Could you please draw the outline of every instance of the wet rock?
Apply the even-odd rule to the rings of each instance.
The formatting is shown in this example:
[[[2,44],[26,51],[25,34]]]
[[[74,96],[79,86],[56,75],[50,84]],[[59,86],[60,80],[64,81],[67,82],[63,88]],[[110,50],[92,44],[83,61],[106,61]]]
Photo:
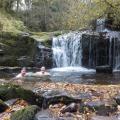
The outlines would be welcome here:
[[[3,56],[4,54],[4,50],[0,49],[0,56]]]
[[[92,95],[93,96],[98,97],[102,96],[102,93],[91,89],[90,91]]]
[[[20,71],[21,69],[21,67],[1,67],[0,70],[0,72],[13,73],[17,71]]]
[[[0,113],[4,112],[8,107],[0,98]]]
[[[13,120],[33,120],[35,118],[35,114],[38,112],[39,108],[38,106],[34,105],[30,106],[29,106],[12,114],[10,119]]]
[[[63,103],[67,105],[71,103],[81,103],[81,101],[83,101],[87,99],[91,99],[92,98],[91,94],[87,93],[80,93],[76,95],[77,94],[71,94],[66,91],[62,90],[57,90],[59,89],[54,90],[56,89],[52,90],[46,89],[47,90],[43,89],[39,89],[40,88],[32,90],[39,95],[40,95],[44,98],[44,102],[43,105],[45,108],[52,104]]]
[[[105,103],[101,101],[91,101],[84,104],[89,108],[89,109],[96,110],[100,109],[104,107],[105,107]]]
[[[107,73],[112,74],[113,70],[111,66],[96,66],[96,72],[99,73]]]
[[[59,111],[64,114],[64,113],[69,112],[76,112],[78,107],[76,103],[72,103],[69,105],[64,107]]]
[[[114,98],[117,104],[120,105],[120,94],[117,94]]]
[[[76,95],[72,95],[69,93],[65,91],[61,90],[38,90],[40,89],[36,90],[38,89],[32,91],[36,92],[39,96],[40,94],[44,99],[43,105],[45,109],[46,108],[50,106],[48,105],[60,103],[69,104],[75,102],[75,103],[79,103],[83,100],[82,99],[80,96]]]
[[[87,108],[93,111],[97,113],[96,114],[104,116],[104,115],[108,115],[112,113],[115,113],[117,109],[117,105],[115,101],[92,101],[88,102],[84,105],[87,107],[89,107]]]
[[[70,117],[60,117],[57,119],[55,120],[84,120],[82,118],[76,119],[78,118]]]
[[[110,117],[106,116],[95,116],[90,119],[93,120],[120,120],[120,116],[119,115],[117,116],[108,116]]]
[[[40,106],[42,106],[43,100],[43,98],[42,97],[37,95],[31,91],[30,90],[26,90],[20,87],[15,85],[6,84],[4,85],[0,85],[0,99],[1,99],[5,101],[12,99],[20,98],[27,101],[28,103],[32,104],[36,104]]]
[[[18,65],[23,67],[26,66],[33,66],[34,62],[35,61],[31,60],[32,59],[28,56],[21,56],[16,60],[18,61]]]
[[[17,99],[12,99],[10,100],[4,102],[4,103],[9,106],[15,105],[14,104],[15,102],[19,100]]]
[[[35,120],[56,120],[53,116],[51,112],[48,110],[43,110],[39,112],[35,115]]]
[[[88,99],[90,99],[88,100],[92,99],[92,95],[89,93],[80,93],[78,94],[73,96],[75,99],[82,100],[82,101]]]
[[[48,47],[42,43],[39,42],[36,49],[36,54],[35,58],[36,66],[43,66],[43,65],[47,67],[48,68],[52,68],[53,64],[53,60],[52,56],[53,56],[52,48],[50,47]],[[51,44],[50,46],[52,46]]]

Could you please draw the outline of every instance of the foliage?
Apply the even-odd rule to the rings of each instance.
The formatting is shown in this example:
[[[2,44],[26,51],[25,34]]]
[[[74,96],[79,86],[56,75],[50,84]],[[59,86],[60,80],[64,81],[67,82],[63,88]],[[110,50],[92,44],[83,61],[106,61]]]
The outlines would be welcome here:
[[[24,4],[21,0],[0,0],[0,7],[10,13],[10,11],[15,12],[17,16],[21,18],[21,19],[30,30],[37,31],[48,31],[63,30],[67,30],[69,29],[74,30],[79,28],[90,27],[90,25],[91,21],[95,20],[98,18],[102,17],[106,18],[113,19],[113,23],[116,25],[119,25],[120,23],[120,0],[24,0]]]
[[[27,30],[26,29],[22,21],[16,19],[9,14],[5,11],[2,9],[0,9],[0,31],[6,31],[4,32],[8,31],[6,32],[12,32],[19,33],[21,31]]]

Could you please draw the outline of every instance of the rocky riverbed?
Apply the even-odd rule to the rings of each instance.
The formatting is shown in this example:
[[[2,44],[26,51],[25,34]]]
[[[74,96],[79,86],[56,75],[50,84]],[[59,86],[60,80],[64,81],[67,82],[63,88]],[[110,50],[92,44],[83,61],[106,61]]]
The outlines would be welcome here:
[[[23,117],[24,119],[21,120],[25,120],[119,120],[120,118],[120,85],[85,85],[75,84],[61,83],[39,82],[29,83],[31,82],[22,82],[20,86],[22,87],[16,86],[16,85],[20,84],[17,82],[11,83],[9,84],[5,82],[7,81],[1,80],[0,93],[1,105],[1,110],[0,116],[2,116],[0,120],[19,120]],[[6,104],[8,100],[12,100],[12,104],[10,101],[10,105]],[[33,113],[32,116],[27,115],[30,113]],[[17,119],[13,119],[16,117],[17,115]]]

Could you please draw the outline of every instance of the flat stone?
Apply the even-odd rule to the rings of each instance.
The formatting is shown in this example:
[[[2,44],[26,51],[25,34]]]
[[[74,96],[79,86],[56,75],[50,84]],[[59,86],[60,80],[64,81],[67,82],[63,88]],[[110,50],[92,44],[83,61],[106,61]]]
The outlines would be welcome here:
[[[120,116],[119,115],[117,116],[95,116],[90,119],[92,120],[120,120]]]
[[[112,67],[110,66],[106,66],[108,65],[104,66],[96,66],[96,72],[99,73],[110,73],[110,75],[113,71]]]
[[[55,120],[74,120],[76,118],[70,117],[59,117],[59,118]],[[78,119],[81,120],[83,119]]]
[[[35,120],[56,120],[53,116],[51,112],[48,110],[43,110],[39,112],[38,112],[35,117]]]
[[[82,99],[85,98],[90,98],[87,96],[82,95],[84,94],[80,95],[82,94],[78,95],[75,95],[71,94],[66,91],[60,90],[51,90],[47,89],[49,90],[46,90],[42,89],[44,90],[38,89],[39,90],[36,89],[34,90],[33,91],[44,98],[44,101],[43,106],[45,107],[49,107],[49,105],[53,104],[62,103],[66,104],[75,103],[81,103]]]
[[[104,115],[108,115],[112,113],[115,113],[117,109],[117,105],[116,102],[111,100],[112,101],[91,101],[86,103],[85,106],[89,108],[91,110],[96,112],[96,114],[104,116]]]
[[[71,104],[65,107],[60,110],[61,113],[72,112],[76,112],[78,107],[76,103],[71,103]]]
[[[4,103],[9,106],[15,105],[13,104],[19,99],[12,99],[10,100],[4,102]]]
[[[80,93],[74,96],[73,97],[78,100],[81,100],[92,99],[92,95],[88,93]]]
[[[85,104],[88,108],[93,109],[98,109],[102,107],[105,107],[105,103],[101,101],[92,101],[88,102]]]

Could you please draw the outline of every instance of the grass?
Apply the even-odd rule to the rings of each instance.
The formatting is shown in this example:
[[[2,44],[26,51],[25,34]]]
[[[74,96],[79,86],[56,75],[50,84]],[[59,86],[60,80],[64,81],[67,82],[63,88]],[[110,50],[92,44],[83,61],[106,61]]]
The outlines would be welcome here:
[[[52,37],[54,36],[58,36],[62,34],[68,32],[66,31],[56,31],[52,32],[31,32],[33,38],[34,38],[38,41],[42,42],[46,41],[51,40]]]

